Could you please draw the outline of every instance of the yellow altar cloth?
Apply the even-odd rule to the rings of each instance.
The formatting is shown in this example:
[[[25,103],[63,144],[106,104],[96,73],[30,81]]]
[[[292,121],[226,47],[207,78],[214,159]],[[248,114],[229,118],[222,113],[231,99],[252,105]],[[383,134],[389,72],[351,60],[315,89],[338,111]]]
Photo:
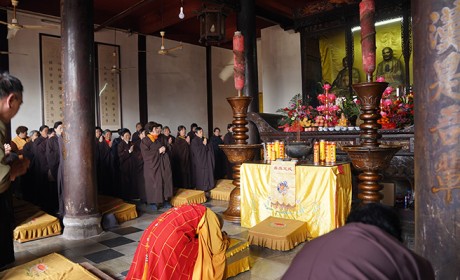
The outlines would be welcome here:
[[[350,211],[352,194],[351,169],[348,163],[331,166],[296,165],[296,183],[295,198],[296,203],[292,208],[272,202],[272,189],[270,185],[270,164],[243,163],[241,167],[240,185],[241,189],[241,227],[251,228],[270,216],[307,222],[307,228],[312,238],[325,234],[334,229],[344,225],[346,218]]]

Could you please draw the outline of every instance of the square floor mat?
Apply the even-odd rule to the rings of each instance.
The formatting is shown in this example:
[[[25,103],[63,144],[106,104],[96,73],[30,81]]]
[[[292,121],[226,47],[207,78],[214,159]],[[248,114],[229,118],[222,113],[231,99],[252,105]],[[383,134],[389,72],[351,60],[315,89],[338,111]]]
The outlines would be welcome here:
[[[110,231],[120,235],[126,235],[137,232],[142,231],[144,230],[134,227],[127,227],[125,228],[120,228],[112,230]]]
[[[114,259],[125,255],[112,249],[108,249],[106,250],[100,251],[98,252],[83,256],[85,258],[95,263],[99,263]]]
[[[111,248],[135,242],[136,241],[123,237],[119,237],[102,241],[98,242],[110,248]]]

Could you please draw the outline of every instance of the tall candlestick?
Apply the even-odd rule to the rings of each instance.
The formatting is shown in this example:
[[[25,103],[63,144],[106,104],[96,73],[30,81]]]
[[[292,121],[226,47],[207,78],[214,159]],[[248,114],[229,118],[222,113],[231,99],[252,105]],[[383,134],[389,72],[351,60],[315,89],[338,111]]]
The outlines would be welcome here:
[[[244,48],[244,38],[240,31],[236,31],[233,38],[233,43],[234,65],[234,77],[235,87],[238,92],[238,96],[242,96],[241,92],[244,86],[245,74]]]
[[[362,52],[363,68],[366,73],[367,82],[372,82],[372,76],[376,66],[376,60],[375,29],[375,21],[374,17],[375,13],[375,4],[374,0],[362,0],[359,5],[360,11],[361,40]]]

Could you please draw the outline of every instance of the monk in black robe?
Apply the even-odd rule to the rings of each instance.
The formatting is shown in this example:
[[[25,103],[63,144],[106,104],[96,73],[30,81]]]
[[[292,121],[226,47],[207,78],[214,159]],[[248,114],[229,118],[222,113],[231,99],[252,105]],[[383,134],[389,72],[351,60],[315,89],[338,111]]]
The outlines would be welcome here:
[[[199,126],[195,123],[192,123],[190,127],[190,130],[187,134],[188,138],[189,136],[190,142],[190,144],[192,140],[195,136],[196,128]]]
[[[58,193],[57,178],[58,180],[58,172],[60,161],[60,153],[58,137],[60,137],[62,130],[62,122],[58,120],[54,125],[55,136],[49,137],[46,143],[46,153],[47,161],[49,169],[48,174],[48,199],[47,210],[53,212],[58,211],[59,206],[58,201],[59,198]]]
[[[29,160],[30,164],[26,174],[24,174],[21,181],[23,193],[23,198],[29,202],[33,202],[36,198],[35,188],[37,187],[33,185],[37,183],[34,180],[35,162],[34,155],[35,155],[34,151],[34,147],[33,142],[38,138],[40,134],[37,130],[33,130],[30,134],[30,141],[25,144],[23,148],[23,156]]]
[[[137,188],[134,184],[133,175],[135,159],[133,152],[134,150],[134,144],[130,141],[131,135],[129,129],[123,129],[120,134],[122,141],[119,143],[117,148],[118,150],[119,165],[121,184],[121,197],[126,200],[136,198],[138,198],[138,192]]]
[[[46,207],[47,198],[47,194],[46,192],[47,188],[48,176],[48,165],[46,155],[46,141],[47,141],[49,126],[43,125],[39,128],[40,136],[33,142],[34,148],[33,147],[35,161],[34,164],[34,170],[33,174],[35,185],[34,192],[35,196],[34,203]]]
[[[106,129],[103,133],[103,137],[99,139],[98,146],[98,164],[97,168],[98,172],[97,176],[98,178],[98,190],[100,194],[110,195],[114,195],[115,191],[113,187],[113,172],[112,149],[112,144],[111,137],[112,139],[112,134],[110,130]]]
[[[199,190],[202,190],[207,192],[211,190],[215,186],[214,175],[214,157],[212,145],[208,145],[207,139],[203,135],[203,130],[199,126],[196,130],[195,137],[191,142],[191,146],[190,147],[191,151],[192,169],[192,186]]]
[[[225,135],[223,140],[225,145],[235,144],[235,141],[233,135],[233,129],[234,125],[232,124],[228,124],[227,127],[227,132]],[[226,166],[226,178],[228,179],[232,179],[233,177],[233,165],[228,159],[226,155],[223,156],[225,156]]]
[[[131,140],[134,144],[135,143],[140,140],[141,140],[140,137],[141,129],[143,132],[143,127],[142,123],[138,122],[136,125],[136,130],[133,134]]]
[[[219,146],[219,145],[224,144],[222,137],[222,135],[220,135],[220,130],[217,126],[213,131],[213,134],[210,139],[211,144],[213,148],[213,150],[215,161],[214,176],[216,180],[225,178],[226,173],[226,169],[227,159],[223,151]]]
[[[145,138],[145,131],[142,127],[139,131],[139,137],[137,141],[132,141],[134,146],[133,153],[132,151],[133,157],[132,156],[133,164],[133,185],[136,189],[138,194],[138,198],[146,198],[145,187],[144,173],[143,168],[144,164],[142,154],[140,148],[141,140]]]
[[[172,153],[171,160],[173,175],[173,184],[175,189],[180,188],[191,188],[191,179],[190,150],[190,145],[187,137],[186,136],[186,127],[182,125],[178,127],[178,135],[172,147]]]
[[[166,208],[170,208],[169,200],[173,195],[172,172],[169,157],[166,153],[166,143],[162,142],[159,137],[160,131],[160,125],[154,122],[150,122],[144,127],[148,136],[141,140],[140,146],[144,162],[145,198],[141,198],[151,205],[153,210],[157,210],[161,203]]]

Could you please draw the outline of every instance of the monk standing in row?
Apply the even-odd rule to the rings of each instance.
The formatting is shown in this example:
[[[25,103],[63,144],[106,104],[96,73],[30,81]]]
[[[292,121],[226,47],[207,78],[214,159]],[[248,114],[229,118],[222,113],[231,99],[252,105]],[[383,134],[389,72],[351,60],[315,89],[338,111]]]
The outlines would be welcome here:
[[[146,123],[145,129],[146,137],[141,140],[140,147],[144,164],[145,196],[143,200],[150,204],[153,210],[157,210],[161,205],[166,208],[171,208],[169,201],[173,195],[173,190],[171,166],[168,154],[166,152],[167,143],[164,143],[160,137],[160,124],[153,122]]]

